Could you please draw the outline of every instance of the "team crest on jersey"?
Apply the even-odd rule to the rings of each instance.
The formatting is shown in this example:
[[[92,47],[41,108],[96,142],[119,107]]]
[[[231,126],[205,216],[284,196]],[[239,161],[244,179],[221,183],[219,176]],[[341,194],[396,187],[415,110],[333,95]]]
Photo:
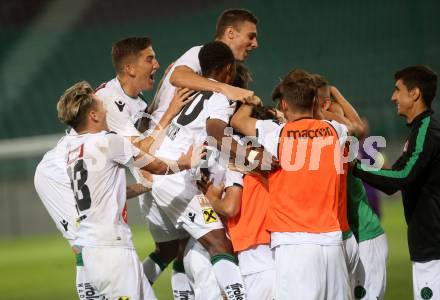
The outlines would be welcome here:
[[[125,106],[125,102],[124,104],[120,99],[119,101],[115,101],[115,103],[117,106],[120,112],[122,112]]]
[[[422,298],[423,299],[427,300],[432,298],[433,297],[433,293],[432,289],[429,288],[429,287],[425,287],[421,289],[421,293],[420,294]]]
[[[213,223],[218,221],[218,217],[214,210],[211,208],[207,209],[202,210],[203,217],[206,224]]]
[[[361,299],[365,297],[366,295],[366,290],[363,286],[359,285],[357,286],[356,286],[354,290],[354,294],[356,299]]]

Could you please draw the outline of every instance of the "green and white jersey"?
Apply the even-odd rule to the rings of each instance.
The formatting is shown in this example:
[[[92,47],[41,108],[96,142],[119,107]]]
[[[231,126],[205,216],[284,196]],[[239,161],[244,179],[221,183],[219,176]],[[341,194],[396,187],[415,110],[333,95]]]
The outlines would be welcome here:
[[[384,233],[383,229],[381,226],[379,218],[373,211],[369,204],[365,189],[361,180],[353,175],[350,171],[347,177],[347,184],[348,220],[350,227],[358,242],[360,242],[372,239]]]

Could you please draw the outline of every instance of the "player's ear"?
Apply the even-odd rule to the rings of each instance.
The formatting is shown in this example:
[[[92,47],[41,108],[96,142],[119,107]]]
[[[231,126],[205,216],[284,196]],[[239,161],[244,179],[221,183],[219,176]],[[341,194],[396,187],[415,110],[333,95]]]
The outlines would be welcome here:
[[[231,26],[227,26],[229,27],[226,27],[224,36],[228,39],[230,40],[234,39],[235,35],[235,31],[233,27]]]
[[[229,84],[232,84],[234,82],[235,76],[235,65],[231,64],[228,64],[225,68],[224,70],[226,74],[226,78],[225,82]]]
[[[417,87],[415,87],[409,91],[409,93],[411,97],[414,101],[416,101],[420,99],[421,93],[420,89]]]
[[[287,107],[288,109],[287,102],[283,99],[281,99],[280,102],[280,107],[282,112],[284,113],[288,110]]]
[[[125,73],[132,77],[136,76],[135,75],[135,66],[132,64],[126,63],[128,64],[124,64],[123,68],[124,68]]]

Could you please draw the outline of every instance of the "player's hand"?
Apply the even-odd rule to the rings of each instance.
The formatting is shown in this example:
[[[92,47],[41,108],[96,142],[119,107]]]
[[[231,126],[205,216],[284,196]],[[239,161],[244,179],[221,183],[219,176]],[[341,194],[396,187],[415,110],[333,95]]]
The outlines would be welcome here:
[[[173,117],[178,114],[185,105],[192,100],[191,96],[194,92],[194,90],[191,90],[187,88],[176,88],[176,91],[171,102],[169,106],[168,111]]]
[[[223,86],[222,84],[221,92],[230,100],[235,101],[239,101],[245,103],[248,101],[251,101],[251,99],[254,95],[254,92],[249,90],[236,87],[230,85],[224,84]]]
[[[211,181],[211,183],[207,188],[205,193],[204,193],[206,197],[210,202],[211,206],[214,204],[210,201],[213,201],[221,199],[224,189],[224,182],[222,181],[219,186],[214,185]]]
[[[179,169],[182,170],[190,169],[199,165],[202,158],[206,157],[206,151],[203,151],[204,147],[202,146],[197,146],[191,145],[191,146],[186,153],[181,155],[177,162]]]
[[[248,98],[246,103],[251,105],[258,106],[262,106],[262,102],[261,99],[257,96],[256,95],[252,96],[249,100]]]

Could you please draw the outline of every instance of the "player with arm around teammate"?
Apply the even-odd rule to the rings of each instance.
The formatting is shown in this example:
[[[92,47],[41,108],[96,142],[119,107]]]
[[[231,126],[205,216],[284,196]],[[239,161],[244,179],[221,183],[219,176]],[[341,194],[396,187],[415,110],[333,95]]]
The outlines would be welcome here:
[[[154,294],[142,270],[142,266],[135,251],[131,238],[131,231],[127,224],[126,203],[126,186],[125,171],[126,167],[136,166],[152,173],[165,174],[171,174],[175,168],[186,169],[191,167],[191,156],[189,152],[182,156],[176,161],[163,161],[139,150],[124,138],[107,131],[106,112],[103,103],[94,94],[90,86],[85,82],[80,82],[68,89],[59,100],[57,107],[59,118],[66,124],[72,127],[77,134],[66,137],[67,146],[64,153],[64,157],[67,162],[67,169],[78,212],[76,220],[78,227],[75,238],[74,245],[79,251],[79,259],[83,261],[84,271],[90,283],[99,294],[109,298],[128,297],[132,299],[155,299]]]

